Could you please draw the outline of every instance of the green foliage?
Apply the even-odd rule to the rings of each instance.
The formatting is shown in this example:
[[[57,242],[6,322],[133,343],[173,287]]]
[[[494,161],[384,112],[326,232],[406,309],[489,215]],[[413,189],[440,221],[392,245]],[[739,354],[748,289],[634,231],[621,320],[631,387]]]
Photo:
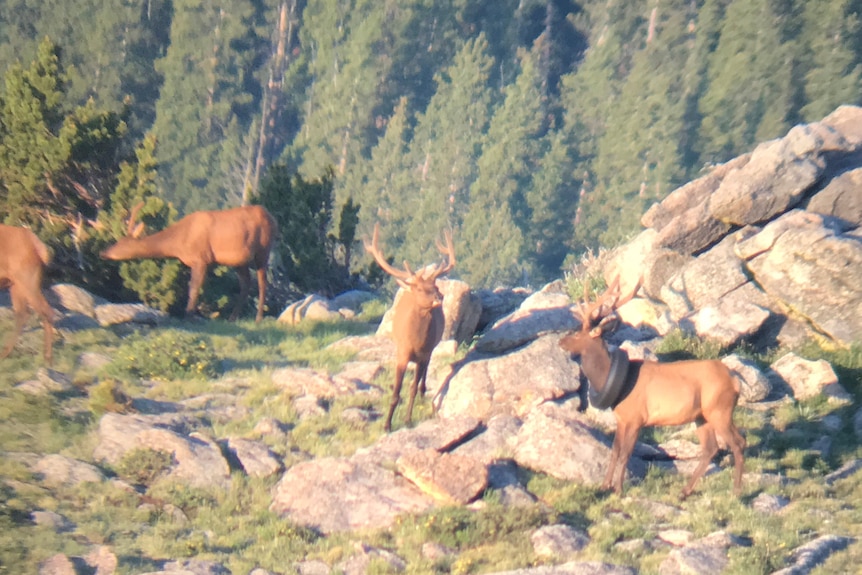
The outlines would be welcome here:
[[[123,160],[127,144],[125,123],[121,115],[98,108],[92,100],[76,107],[71,105],[65,94],[64,71],[58,55],[59,49],[46,37],[39,46],[37,57],[27,69],[16,63],[5,72],[5,89],[0,98],[0,217],[6,224],[30,226],[54,251],[53,267],[63,279],[87,283],[93,278],[85,261],[87,235],[85,218],[94,218],[114,184],[119,161]]]
[[[333,295],[341,290],[348,284],[347,269],[335,257],[335,246],[341,243],[346,258],[354,240],[359,207],[350,199],[342,206],[339,237],[334,237],[329,231],[332,225],[333,193],[334,177],[331,170],[318,179],[306,180],[298,174],[292,174],[284,164],[277,164],[269,169],[262,180],[260,191],[256,201],[268,209],[279,225],[278,249],[289,281],[304,293],[318,292]]]
[[[717,341],[698,337],[687,333],[677,328],[666,335],[656,350],[657,355],[664,361],[673,361],[685,359],[718,359],[723,351],[723,345]]]
[[[133,484],[147,486],[151,485],[171,468],[173,461],[173,457],[169,452],[145,448],[137,448],[127,452],[116,466],[116,472],[121,478]]]
[[[132,211],[138,204],[142,204],[137,214],[137,222],[145,224],[145,233],[162,230],[176,220],[176,210],[157,195],[158,190],[155,183],[157,166],[154,156],[156,141],[154,135],[148,134],[136,151],[136,161],[132,163],[125,162],[121,164],[117,185],[110,198],[110,209],[101,211],[100,222],[105,231],[94,239],[94,244],[103,248],[114,241],[128,235],[128,220]],[[188,269],[180,261],[172,259],[160,260],[147,259],[120,262],[118,266],[112,263],[103,265],[118,269],[125,289],[145,304],[163,311],[180,312],[184,307],[189,277]]]
[[[101,417],[105,412],[126,413],[129,409],[131,403],[129,397],[123,392],[121,384],[116,379],[110,378],[103,378],[97,384],[90,387],[88,391],[88,407],[95,417]]]
[[[119,377],[161,380],[194,379],[202,380],[217,376],[220,370],[218,358],[208,337],[201,335],[178,330],[167,330],[152,334],[143,335],[138,333],[128,337],[114,355],[108,371]]]
[[[515,534],[521,534],[532,528],[537,528],[548,521],[547,513],[537,507],[524,508],[521,513],[512,514],[511,510],[499,504],[492,503],[478,512],[459,507],[448,507],[435,510],[427,514],[410,519],[410,525],[421,532],[423,541],[432,541],[456,549],[462,549],[489,544]]]

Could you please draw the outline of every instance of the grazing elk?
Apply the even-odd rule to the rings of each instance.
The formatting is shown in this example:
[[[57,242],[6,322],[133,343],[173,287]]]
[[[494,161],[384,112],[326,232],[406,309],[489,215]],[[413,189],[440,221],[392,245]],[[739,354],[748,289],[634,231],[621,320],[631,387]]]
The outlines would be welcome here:
[[[256,321],[260,323],[264,312],[266,285],[266,271],[273,242],[278,233],[277,224],[269,212],[261,206],[246,206],[217,211],[200,211],[191,213],[163,230],[148,236],[140,237],[144,229],[143,223],[136,223],[136,217],[144,203],[140,203],[132,209],[127,228],[127,236],[101,252],[101,258],[112,260],[123,260],[153,258],[176,258],[191,269],[191,275],[186,315],[194,311],[208,269],[211,264],[218,264],[236,268],[240,283],[240,293],[229,319],[235,320],[247,302],[251,280],[249,266],[256,267],[259,295]]]
[[[50,252],[43,242],[29,229],[4,225],[0,225],[0,289],[8,286],[15,320],[15,330],[0,355],[0,359],[7,358],[21,334],[32,309],[41,316],[44,333],[43,357],[46,364],[50,366],[52,362],[53,344],[53,310],[46,300],[42,292],[41,285],[45,266],[51,261]]]
[[[445,232],[445,247],[438,240],[437,248],[446,258],[435,267],[414,273],[405,261],[403,270],[396,269],[389,264],[378,248],[379,224],[375,224],[371,244],[365,243],[365,248],[385,272],[394,277],[403,291],[394,308],[392,335],[396,345],[396,364],[395,383],[384,429],[389,432],[394,411],[400,400],[400,393],[405,373],[409,362],[414,362],[416,367],[414,379],[411,386],[405,422],[411,423],[413,405],[418,389],[421,394],[425,394],[427,370],[433,350],[442,338],[445,320],[442,308],[443,297],[436,284],[436,279],[454,269],[456,262],[451,233]]]
[[[679,425],[695,422],[702,450],[700,460],[682,494],[683,498],[689,495],[719,449],[718,438],[731,449],[735,464],[734,493],[740,494],[744,460],[743,453],[746,443],[732,420],[740,390],[738,381],[720,360],[691,360],[661,363],[653,361],[630,361],[625,351],[618,349],[609,350],[602,338],[603,331],[610,323],[614,309],[632,297],[637,288],[620,302],[618,277],[595,302],[589,304],[589,292],[585,288],[585,302],[577,304],[577,314],[582,323],[582,329],[564,336],[558,343],[563,349],[581,358],[581,367],[591,386],[590,397],[595,406],[602,408],[612,407],[617,424],[608,468],[602,487],[621,494],[627,465],[641,427]],[[594,321],[599,321],[598,327],[592,328]]]

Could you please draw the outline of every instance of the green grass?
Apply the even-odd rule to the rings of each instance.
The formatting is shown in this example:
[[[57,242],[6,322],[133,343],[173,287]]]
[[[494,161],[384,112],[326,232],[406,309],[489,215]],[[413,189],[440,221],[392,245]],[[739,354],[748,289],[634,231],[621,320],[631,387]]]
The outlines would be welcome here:
[[[95,329],[67,335],[55,348],[56,368],[72,376],[76,387],[72,391],[36,398],[13,388],[19,382],[33,378],[40,361],[41,330],[30,329],[0,372],[0,438],[4,463],[0,470],[0,573],[36,573],[38,563],[57,553],[83,555],[95,544],[107,544],[119,558],[119,574],[156,571],[161,559],[201,558],[222,562],[235,573],[246,573],[256,566],[283,573],[295,561],[319,559],[332,565],[351,556],[360,542],[390,550],[408,562],[407,574],[479,574],[551,563],[534,554],[528,536],[539,526],[563,522],[588,532],[591,542],[579,558],[632,565],[645,574],[657,573],[668,547],[621,550],[617,543],[638,539],[651,541],[664,529],[685,529],[700,537],[721,529],[749,543],[730,549],[728,573],[768,573],[784,567],[790,550],[822,533],[862,536],[862,473],[826,486],[823,476],[862,454],[853,431],[854,406],[837,407],[821,398],[791,403],[766,411],[739,407],[735,419],[747,437],[746,479],[742,498],[731,497],[731,457],[716,459],[721,471],[706,476],[688,500],[678,500],[686,478],[652,466],[643,481],[628,480],[624,497],[524,470],[520,480],[541,502],[528,508],[505,508],[493,492],[471,507],[441,507],[420,515],[401,517],[392,528],[324,536],[270,513],[271,492],[278,478],[256,479],[235,472],[228,492],[193,488],[168,481],[162,474],[165,462],[154,452],[132,452],[115,468],[103,467],[104,471],[145,487],[148,504],[112,482],[46,489],[31,473],[25,461],[40,454],[59,453],[89,462],[99,419],[106,411],[123,411],[125,396],[175,401],[211,394],[230,394],[243,415],[229,421],[211,421],[203,431],[214,437],[249,436],[262,417],[273,417],[286,423],[288,439],[263,438],[289,465],[308,456],[346,456],[382,437],[382,420],[349,424],[340,416],[346,408],[359,407],[386,413],[393,370],[387,368],[374,383],[385,391],[378,397],[350,396],[330,399],[324,416],[302,420],[294,410],[289,396],[270,381],[273,368],[308,367],[336,372],[350,356],[326,347],[345,336],[372,333],[374,326],[364,319],[287,327],[267,318],[264,322],[174,321],[130,335],[126,329]],[[830,360],[844,385],[856,398],[862,393],[862,352],[858,346],[846,350],[824,349],[812,344],[794,351],[807,358]],[[716,357],[720,352],[715,344],[676,333],[666,339],[659,351],[669,357]],[[814,574],[852,572],[862,559],[862,543],[830,557]],[[74,532],[58,534],[29,520],[32,510],[54,510],[75,524]],[[760,493],[782,495],[792,502],[777,516],[762,515],[750,503]],[[155,353],[166,347],[187,358],[188,369],[167,356],[122,364],[119,352]],[[103,353],[115,361],[102,368],[78,369],[75,361],[84,350]],[[641,439],[659,441],[678,435],[694,438],[688,427],[645,430]],[[431,560],[423,555],[422,546],[431,541],[455,550],[452,556]],[[432,416],[429,401],[419,400],[413,412],[417,422]],[[758,355],[743,349],[746,355],[765,367],[785,351]],[[833,442],[825,459],[811,446],[826,434]],[[196,365],[203,360],[216,371],[212,377],[200,378]],[[827,432],[822,424],[825,417],[838,417],[839,431]],[[369,573],[390,573],[385,563],[374,561]],[[399,428],[403,411],[397,410],[394,425]],[[380,310],[370,310],[369,317],[379,318]]]

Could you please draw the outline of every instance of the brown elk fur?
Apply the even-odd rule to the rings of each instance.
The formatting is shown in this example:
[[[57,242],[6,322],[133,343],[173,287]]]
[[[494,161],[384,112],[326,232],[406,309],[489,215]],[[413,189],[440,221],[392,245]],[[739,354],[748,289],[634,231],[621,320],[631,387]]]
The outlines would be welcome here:
[[[191,276],[186,314],[194,311],[209,266],[213,264],[225,265],[236,269],[240,282],[240,293],[229,319],[235,321],[247,301],[251,282],[249,266],[256,267],[259,296],[256,321],[261,321],[264,311],[266,288],[266,271],[273,242],[278,233],[277,223],[266,209],[260,206],[247,206],[217,211],[199,211],[190,214],[163,230],[142,238],[137,237],[143,229],[141,224],[135,225],[135,217],[142,204],[133,209],[129,220],[128,235],[100,253],[101,257],[110,260],[124,260],[150,258],[176,258],[191,269]]]
[[[52,362],[53,344],[53,310],[44,297],[41,287],[44,268],[51,260],[49,250],[41,240],[29,229],[4,225],[0,226],[0,287],[8,287],[15,319],[15,330],[0,355],[0,359],[7,357],[17,342],[21,334],[32,309],[41,316],[44,333],[43,357],[46,364],[50,366]]]
[[[436,284],[437,278],[451,270],[455,264],[455,257],[451,234],[445,234],[446,246],[438,244],[438,248],[448,259],[430,271],[413,273],[405,262],[405,270],[398,270],[389,264],[378,248],[379,225],[375,225],[371,244],[365,243],[365,248],[374,258],[384,271],[395,277],[399,286],[403,289],[394,308],[392,335],[396,345],[396,371],[393,392],[385,424],[385,430],[390,432],[393,414],[399,401],[404,376],[409,362],[416,363],[415,375],[411,386],[405,421],[408,425],[412,418],[412,411],[417,390],[425,394],[427,370],[433,350],[442,338],[445,321],[442,306],[443,297]]]
[[[719,448],[718,439],[722,440],[731,450],[734,460],[734,492],[740,494],[744,460],[743,452],[746,442],[732,421],[740,390],[738,381],[720,360],[691,360],[663,363],[646,361],[630,361],[626,390],[613,408],[617,425],[607,472],[602,487],[621,494],[627,464],[642,427],[680,425],[695,422],[702,450],[699,463],[682,493],[684,498],[690,495],[696,482],[702,477]],[[595,316],[600,309],[606,313],[613,311],[618,293],[609,305],[605,300],[617,282],[596,303],[586,306],[579,306],[582,329],[564,336],[560,341],[560,346],[571,354],[581,356],[581,367],[591,385],[600,391],[607,380],[611,362],[608,348],[602,337],[602,324],[591,330],[592,321],[603,318]]]

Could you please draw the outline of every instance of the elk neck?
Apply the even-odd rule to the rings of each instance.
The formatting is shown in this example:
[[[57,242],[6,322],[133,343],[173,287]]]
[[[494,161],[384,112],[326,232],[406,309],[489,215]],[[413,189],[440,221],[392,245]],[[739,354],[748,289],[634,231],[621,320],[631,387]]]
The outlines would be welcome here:
[[[591,386],[600,392],[603,389],[608,377],[611,365],[611,360],[609,352],[605,343],[601,338],[596,338],[581,352],[581,369],[589,381]]]
[[[114,247],[105,251],[106,255],[111,255],[117,259],[177,257],[186,247],[184,239],[173,226],[143,238],[126,237],[117,242]]]

